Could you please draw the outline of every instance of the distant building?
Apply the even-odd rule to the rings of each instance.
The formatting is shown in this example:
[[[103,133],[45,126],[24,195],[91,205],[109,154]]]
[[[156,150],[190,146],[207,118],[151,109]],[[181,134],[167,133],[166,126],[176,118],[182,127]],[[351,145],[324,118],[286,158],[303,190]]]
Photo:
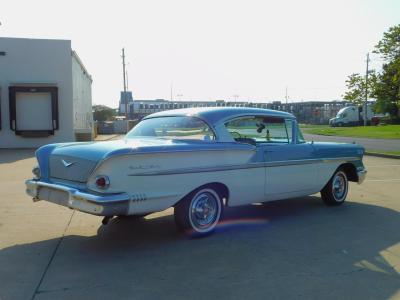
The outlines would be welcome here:
[[[131,106],[133,103],[133,96],[131,91],[125,91],[127,92],[121,91],[120,95],[119,106],[119,115],[125,115],[125,103],[128,103],[128,107],[127,105],[128,111],[128,115],[132,114],[131,113]]]
[[[167,110],[187,108],[206,107],[250,107],[271,109],[285,111],[289,112],[295,115],[300,123],[321,124],[327,124],[329,119],[335,116],[340,109],[345,106],[347,102],[343,101],[334,101],[330,102],[318,101],[283,103],[280,101],[274,101],[271,103],[265,103],[241,101],[227,101],[223,100],[209,101],[172,101],[161,99],[157,99],[153,100],[133,100],[129,105],[130,119],[139,119],[149,114],[161,111]]]
[[[208,101],[172,101],[161,99],[157,99],[153,100],[134,100],[131,106],[131,111],[133,111],[133,115],[136,119],[138,116],[139,118],[152,113],[166,110],[187,108],[206,107],[223,107],[227,106],[236,107],[243,107],[248,105],[248,102],[225,102],[224,100]]]
[[[71,50],[71,41],[65,40],[32,39],[14,38],[0,38],[0,148],[34,148],[46,144],[60,142],[68,142],[80,140],[90,140],[92,136],[93,124],[92,112],[91,77],[76,53]]]

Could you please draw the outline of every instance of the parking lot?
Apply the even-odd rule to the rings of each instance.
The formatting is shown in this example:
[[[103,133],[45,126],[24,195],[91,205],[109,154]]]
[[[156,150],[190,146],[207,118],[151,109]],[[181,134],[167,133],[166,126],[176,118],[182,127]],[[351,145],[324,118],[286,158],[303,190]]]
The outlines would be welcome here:
[[[225,220],[214,235],[201,239],[187,239],[176,232],[172,210],[150,215],[143,219],[115,218],[106,226],[101,226],[101,218],[77,212],[45,202],[33,203],[25,193],[24,180],[30,177],[35,161],[32,150],[0,150],[0,299],[234,299],[381,299],[400,298],[400,160],[371,157],[365,157],[365,164],[369,172],[363,185],[351,184],[347,203],[341,207],[329,208],[323,205],[319,195],[264,204],[226,209]]]

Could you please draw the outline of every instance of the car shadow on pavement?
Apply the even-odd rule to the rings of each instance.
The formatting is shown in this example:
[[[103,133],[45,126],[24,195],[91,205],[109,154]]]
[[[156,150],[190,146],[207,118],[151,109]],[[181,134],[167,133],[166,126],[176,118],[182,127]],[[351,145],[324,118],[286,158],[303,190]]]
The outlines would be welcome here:
[[[100,226],[95,236],[65,235],[38,291],[37,299],[85,298],[106,299],[113,298],[160,299],[178,298],[191,299],[236,299],[295,298],[318,299],[367,299],[388,298],[398,293],[400,284],[400,254],[399,243],[400,213],[383,207],[350,201],[339,207],[325,207],[317,196],[226,209],[225,217],[213,235],[199,239],[191,239],[177,233],[172,215],[157,217],[148,216],[144,219],[115,218],[106,226]],[[20,263],[18,258],[41,248],[41,244],[55,245],[55,239],[14,246],[0,250],[0,259],[14,259],[16,267]],[[12,279],[14,285],[23,280],[23,273]],[[33,257],[27,264],[35,264],[37,260]]]
[[[19,150],[11,149],[0,149],[0,164],[6,163],[10,163],[25,159],[31,158],[35,156],[35,153],[36,149],[17,149]]]

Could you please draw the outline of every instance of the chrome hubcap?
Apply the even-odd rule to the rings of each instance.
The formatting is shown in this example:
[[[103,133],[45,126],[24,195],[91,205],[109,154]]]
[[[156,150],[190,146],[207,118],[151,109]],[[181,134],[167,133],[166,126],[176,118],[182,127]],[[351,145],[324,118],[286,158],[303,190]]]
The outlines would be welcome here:
[[[347,191],[347,184],[345,175],[341,172],[340,172],[336,174],[333,180],[332,186],[332,190],[334,197],[337,201],[342,201]]]
[[[203,192],[196,195],[191,204],[190,211],[190,219],[193,227],[202,231],[206,230],[212,227],[216,223],[218,216],[220,212],[220,202],[214,194],[210,192]]]

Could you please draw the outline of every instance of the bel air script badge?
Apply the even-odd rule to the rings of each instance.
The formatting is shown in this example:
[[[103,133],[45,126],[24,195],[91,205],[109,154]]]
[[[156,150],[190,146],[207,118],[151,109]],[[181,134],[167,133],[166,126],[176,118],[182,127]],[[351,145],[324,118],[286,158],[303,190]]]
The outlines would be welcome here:
[[[129,166],[129,169],[132,170],[146,170],[160,168],[160,165],[139,165],[137,166]]]
[[[67,162],[66,160],[62,159],[62,164],[63,162],[64,167],[69,167],[75,163],[76,162]]]

